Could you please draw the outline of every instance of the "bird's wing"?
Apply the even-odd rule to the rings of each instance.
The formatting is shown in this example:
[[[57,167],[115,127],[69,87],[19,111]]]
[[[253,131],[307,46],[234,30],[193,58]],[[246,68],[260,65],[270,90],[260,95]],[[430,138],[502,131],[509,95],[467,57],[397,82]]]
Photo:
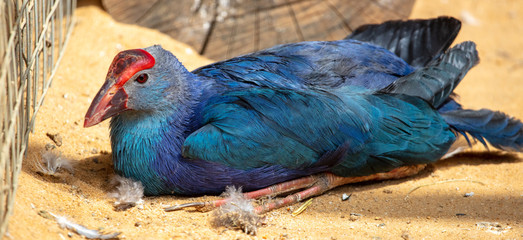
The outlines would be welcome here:
[[[474,42],[463,42],[450,49],[438,58],[431,61],[427,66],[418,69],[410,75],[400,78],[399,79],[380,91],[386,93],[404,94],[411,96],[415,96],[423,99],[430,103],[433,107],[437,108],[447,101],[450,95],[468,71],[479,62],[479,56]]]
[[[390,21],[379,24],[373,24],[361,26],[350,34],[347,38],[362,41],[381,46],[393,52],[414,67],[423,67],[450,47],[459,32],[461,25],[460,21],[451,17],[438,17],[440,18],[417,20],[406,20],[408,21],[398,20]]]
[[[375,94],[366,96],[367,102],[358,101],[371,115],[371,124],[370,138],[359,152],[348,156],[329,171],[341,176],[364,176],[379,172],[389,171],[401,166],[407,165],[431,163],[439,159],[444,155],[455,140],[455,135],[449,126],[436,110],[431,107],[425,100],[416,97],[398,94]]]
[[[289,89],[300,89],[314,87],[325,89],[333,89],[348,86],[360,86],[366,89],[376,90],[385,87],[399,77],[404,76],[412,72],[413,68],[401,59],[386,49],[369,44],[354,40],[342,40],[327,42],[304,42],[281,45],[268,49],[202,67],[193,71],[195,74],[224,85],[229,89],[236,87],[245,88],[254,86]]]
[[[369,117],[362,107],[355,105],[349,110],[346,103],[335,96],[327,93],[310,92],[306,93],[302,92],[264,88],[254,88],[249,90],[232,92],[226,94],[209,102],[214,102],[203,109],[203,127],[192,133],[185,141],[183,147],[183,157],[191,159],[200,159],[208,161],[217,162],[240,169],[246,169],[260,167],[268,165],[279,165],[292,169],[302,169],[318,166],[333,166],[338,159],[335,155],[358,150],[368,138],[369,127],[364,119]]]
[[[422,99],[405,95],[367,94],[335,94],[322,92],[303,92],[257,88],[248,90],[229,93],[216,100],[204,110],[204,126],[190,135],[186,140],[183,147],[183,156],[190,159],[199,159],[220,163],[237,168],[246,169],[270,165],[279,165],[291,169],[326,168],[343,176],[364,175],[391,170],[397,166],[431,162],[436,160],[443,155],[454,140],[454,135],[441,117]]]

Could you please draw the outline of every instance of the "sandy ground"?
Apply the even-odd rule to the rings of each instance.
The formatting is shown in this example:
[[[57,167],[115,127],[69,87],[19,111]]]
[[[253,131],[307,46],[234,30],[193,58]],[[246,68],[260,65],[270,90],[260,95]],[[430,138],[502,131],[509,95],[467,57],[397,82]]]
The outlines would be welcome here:
[[[31,136],[28,151],[20,177],[14,213],[10,219],[9,234],[3,239],[82,239],[77,235],[59,227],[54,220],[42,217],[41,210],[65,216],[87,227],[108,232],[121,231],[120,238],[128,239],[324,239],[523,239],[523,154],[511,155],[494,151],[486,152],[482,146],[475,146],[473,151],[437,163],[417,176],[406,179],[344,186],[315,198],[308,209],[296,217],[291,216],[290,210],[298,208],[299,204],[287,209],[281,209],[266,214],[267,224],[258,230],[258,236],[252,237],[239,231],[213,228],[209,223],[209,213],[183,211],[166,213],[161,207],[196,200],[208,200],[216,197],[189,198],[172,196],[146,198],[142,210],[135,208],[122,212],[115,212],[108,194],[108,179],[113,175],[107,122],[88,129],[82,127],[84,115],[92,99],[103,82],[109,65],[114,55],[121,50],[159,44],[175,53],[184,64],[192,69],[211,62],[199,56],[187,46],[153,30],[116,23],[97,6],[85,5],[77,9],[77,24],[55,79],[37,119],[35,132]],[[489,1],[445,1],[417,0],[411,18],[421,18],[449,15],[463,19],[464,23],[457,41],[472,40],[477,43],[482,62],[469,73],[457,90],[464,105],[471,108],[486,108],[502,110],[523,120],[523,40],[523,4],[517,0]],[[55,150],[75,163],[73,174],[65,172],[57,177],[43,176],[37,173],[33,163],[39,160],[46,144],[53,143],[45,134],[61,134],[63,144]],[[422,187],[406,197],[408,192],[415,187],[442,181],[466,179]],[[490,229],[481,226],[480,222],[497,223],[497,227]],[[353,194],[349,201],[340,201],[342,193]],[[473,197],[463,197],[473,191]]]

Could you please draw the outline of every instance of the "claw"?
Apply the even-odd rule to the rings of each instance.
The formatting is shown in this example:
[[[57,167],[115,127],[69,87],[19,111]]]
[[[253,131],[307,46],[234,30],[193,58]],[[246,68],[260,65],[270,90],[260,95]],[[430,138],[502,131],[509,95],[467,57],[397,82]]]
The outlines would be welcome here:
[[[205,207],[206,203],[204,202],[190,202],[192,203],[178,204],[170,207],[164,208],[164,211],[169,212],[171,211],[175,211],[191,207],[194,207],[199,210]]]

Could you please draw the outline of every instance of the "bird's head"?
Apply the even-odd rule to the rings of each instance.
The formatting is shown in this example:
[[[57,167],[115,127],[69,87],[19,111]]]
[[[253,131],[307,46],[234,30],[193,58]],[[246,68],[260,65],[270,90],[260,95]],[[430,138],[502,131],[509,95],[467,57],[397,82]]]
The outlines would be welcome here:
[[[181,99],[188,85],[185,79],[189,73],[173,55],[159,46],[155,45],[144,49],[135,49],[123,51],[117,54],[110,66],[105,82],[95,97],[85,116],[84,128],[96,125],[104,120],[129,110],[134,111],[151,112],[162,110],[165,106],[176,104],[176,98]]]

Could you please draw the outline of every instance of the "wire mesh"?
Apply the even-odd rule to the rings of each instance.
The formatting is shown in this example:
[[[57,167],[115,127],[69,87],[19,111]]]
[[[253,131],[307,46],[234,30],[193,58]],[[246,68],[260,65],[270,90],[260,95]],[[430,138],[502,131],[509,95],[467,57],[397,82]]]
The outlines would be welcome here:
[[[12,212],[18,177],[27,145],[29,134],[33,127],[36,115],[50,86],[73,26],[73,12],[76,6],[76,0],[0,0],[0,132],[0,238],[6,233],[8,219]]]

